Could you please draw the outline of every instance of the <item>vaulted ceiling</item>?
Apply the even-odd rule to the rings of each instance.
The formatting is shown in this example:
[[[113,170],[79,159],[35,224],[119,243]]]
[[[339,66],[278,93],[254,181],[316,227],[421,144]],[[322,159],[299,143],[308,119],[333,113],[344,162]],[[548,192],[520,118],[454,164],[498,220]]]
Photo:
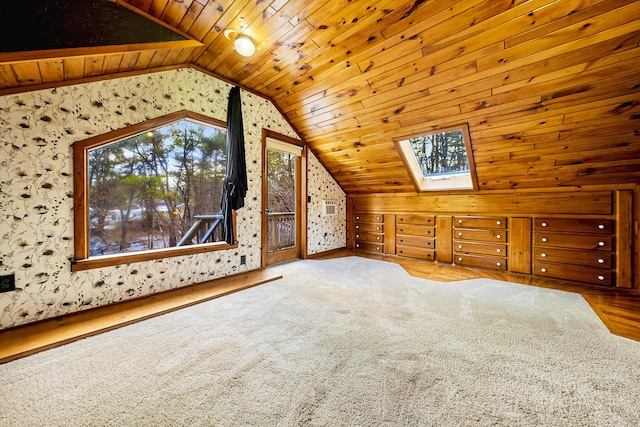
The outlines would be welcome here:
[[[0,96],[36,86],[188,64],[271,98],[346,192],[415,191],[412,182],[392,141],[433,129],[468,123],[480,190],[635,183],[640,181],[640,1],[618,0],[157,0],[118,0],[119,4],[188,36],[187,40],[0,53]],[[224,33],[227,29],[246,32],[257,42],[257,52],[251,57],[240,56]],[[26,30],[16,37],[27,37]]]

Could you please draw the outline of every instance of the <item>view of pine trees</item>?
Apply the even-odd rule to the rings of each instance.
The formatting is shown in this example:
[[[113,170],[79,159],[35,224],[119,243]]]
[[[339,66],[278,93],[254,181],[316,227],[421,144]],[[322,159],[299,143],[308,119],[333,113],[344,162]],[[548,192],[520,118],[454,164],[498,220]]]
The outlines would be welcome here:
[[[170,247],[174,246],[193,223],[195,215],[211,215],[219,212],[222,186],[226,168],[226,130],[188,120],[181,121],[101,147],[91,150],[89,162],[90,256]]]
[[[424,176],[465,172],[469,171],[469,166],[465,146],[463,134],[461,130],[452,130],[409,139],[409,142]]]
[[[288,213],[295,212],[295,174],[296,156],[290,153],[274,150],[267,150],[268,174],[268,207],[270,212],[276,213]]]

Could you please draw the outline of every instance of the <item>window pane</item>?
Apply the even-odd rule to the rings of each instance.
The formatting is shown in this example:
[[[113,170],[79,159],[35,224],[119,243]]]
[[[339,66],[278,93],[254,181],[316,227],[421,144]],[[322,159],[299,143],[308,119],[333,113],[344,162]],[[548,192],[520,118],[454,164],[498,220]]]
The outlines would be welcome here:
[[[181,120],[176,122],[90,151],[88,168],[90,256],[165,248],[188,244],[223,241],[222,227],[213,227],[219,220],[221,191],[226,169],[226,130],[188,120]],[[198,221],[201,226],[193,228],[193,236],[187,233]],[[214,232],[206,234],[212,227]]]
[[[295,239],[296,235],[295,223],[296,207],[296,155],[291,153],[272,149],[267,149],[267,177],[268,185],[267,192],[268,214],[268,252],[274,252],[294,247],[296,243]]]
[[[450,174],[469,172],[469,167],[463,133],[461,130],[457,129],[413,138],[409,140],[411,148],[415,156],[424,177],[435,175]]]

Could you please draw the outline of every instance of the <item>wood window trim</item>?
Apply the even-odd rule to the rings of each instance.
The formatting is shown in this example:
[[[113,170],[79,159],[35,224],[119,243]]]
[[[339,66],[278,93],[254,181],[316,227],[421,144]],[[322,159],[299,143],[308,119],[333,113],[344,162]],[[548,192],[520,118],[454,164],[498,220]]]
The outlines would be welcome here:
[[[476,170],[468,124],[464,123],[456,126],[452,126],[435,130],[413,133],[403,137],[394,139],[394,144],[408,173],[409,173],[413,185],[417,193],[440,191],[460,191],[479,190]],[[462,130],[467,158],[469,166],[469,174],[472,188],[453,188],[444,190],[432,189],[424,189],[422,183],[424,179],[421,172],[413,171],[412,162],[408,156],[412,156],[412,153],[408,153],[401,143],[412,138],[428,135],[453,130]]]
[[[233,245],[222,242],[140,251],[122,254],[115,254],[89,257],[89,211],[88,188],[88,156],[89,150],[123,139],[143,133],[151,129],[183,119],[190,119],[226,129],[226,122],[187,110],[176,112],[80,141],[74,142],[73,147],[74,191],[74,258],[71,264],[71,271],[80,271],[144,261],[238,248],[237,240]],[[234,234],[237,229],[236,222],[236,211],[233,215]]]

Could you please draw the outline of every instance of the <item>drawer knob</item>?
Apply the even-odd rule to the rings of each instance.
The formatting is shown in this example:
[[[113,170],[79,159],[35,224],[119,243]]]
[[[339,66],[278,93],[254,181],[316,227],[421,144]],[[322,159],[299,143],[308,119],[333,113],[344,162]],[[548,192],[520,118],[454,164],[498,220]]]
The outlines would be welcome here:
[[[600,258],[596,261],[600,264],[604,264],[605,260],[601,258]]]
[[[377,238],[376,236],[376,240],[380,240],[380,239],[379,235]]]
[[[378,246],[377,245],[376,250],[380,250],[380,247]]]
[[[498,220],[496,223],[497,225],[501,225],[501,221]]]
[[[464,258],[460,257],[459,256],[458,261],[462,262],[464,260],[462,259]]]
[[[380,217],[376,217],[376,220],[380,220]]]
[[[541,225],[543,227],[547,227],[547,223],[546,222],[542,222]]]
[[[496,236],[497,239],[501,239],[503,237],[499,234],[497,235]]]
[[[501,262],[497,262],[496,265],[499,267],[502,265]]]
[[[356,234],[356,238],[360,238],[360,235],[358,234]]]
[[[604,224],[600,224],[599,223],[598,228],[601,230],[605,229],[605,225]]]
[[[458,224],[462,224],[463,222],[464,221],[460,219],[458,222],[460,223]]]
[[[544,273],[548,270],[545,268],[541,268],[541,272]]]
[[[497,249],[496,251],[497,253],[501,253],[501,249]]]
[[[359,229],[359,225],[356,225],[355,228],[358,229]]]
[[[459,232],[458,235],[461,236],[464,234],[461,232]]]
[[[461,245],[459,245],[458,248],[461,249],[464,247]]]
[[[380,227],[376,227],[376,230],[380,230]]]
[[[356,247],[359,248],[360,246],[360,244],[356,244]]]
[[[542,237],[541,240],[543,242],[547,242],[548,239],[546,237]]]
[[[358,216],[356,216],[356,220],[359,220],[361,218]]]
[[[605,242],[604,241],[600,241],[599,243],[598,241],[598,246],[602,247],[605,246]]]
[[[598,280],[602,281],[606,279],[605,278],[603,275],[599,275],[598,278]]]
[[[541,256],[541,257],[545,258],[543,257],[547,257],[547,254],[546,253],[542,253]]]

